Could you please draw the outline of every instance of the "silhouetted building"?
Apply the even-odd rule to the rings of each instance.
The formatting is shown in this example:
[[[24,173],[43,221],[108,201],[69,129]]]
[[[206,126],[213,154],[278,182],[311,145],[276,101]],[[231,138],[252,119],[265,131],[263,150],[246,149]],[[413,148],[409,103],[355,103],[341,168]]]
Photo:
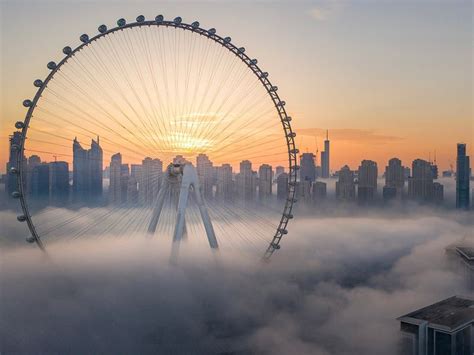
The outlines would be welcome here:
[[[321,177],[325,178],[329,178],[330,176],[330,142],[328,138],[328,130],[326,133],[326,139],[324,142],[324,150],[321,154]]]
[[[103,151],[99,144],[99,138],[95,141],[91,140],[91,147],[89,150],[82,148],[76,137],[73,142],[73,195],[75,200],[94,199],[99,199],[102,195],[103,189],[102,179],[103,181]]]
[[[451,355],[470,355],[474,350],[474,300],[466,297],[454,296],[407,314],[398,318],[400,322],[400,329],[403,335],[401,353],[405,355],[432,355],[436,354]]]
[[[300,201],[307,203],[312,200],[311,199],[311,186],[312,182],[309,180],[305,180],[297,182],[296,187],[296,198]]]
[[[28,158],[27,166],[26,187],[29,194],[31,194],[32,184],[32,175],[33,169],[37,166],[41,164],[41,158],[37,155],[33,155]]]
[[[278,175],[277,180],[277,198],[280,199],[286,199],[288,194],[288,186],[289,178],[287,173],[283,172]]]
[[[128,201],[128,196],[129,182],[130,174],[129,165],[127,164],[122,164],[121,167],[120,183],[121,193],[121,203],[127,203]]]
[[[232,177],[232,166],[229,164],[224,164],[217,168],[216,198],[220,200],[229,201],[233,201],[233,195],[234,185]]]
[[[271,166],[267,164],[263,164],[259,167],[258,180],[258,187],[259,185],[258,194],[260,199],[263,199],[268,197],[272,195],[273,173],[272,166]]]
[[[213,199],[213,187],[214,183],[213,174],[213,163],[206,154],[199,154],[196,158],[196,168],[198,177],[203,194],[206,199]]]
[[[249,160],[245,160],[240,163],[240,172],[236,176],[236,186],[237,196],[245,200],[253,200],[255,196],[256,190],[256,179],[257,181],[256,173],[252,171],[252,164]]]
[[[32,173],[32,177],[31,196],[36,199],[39,199],[45,201],[49,199],[50,175],[50,167],[48,163],[41,163],[33,168]]]
[[[438,179],[439,176],[438,167],[436,163],[431,163],[431,168],[433,179]]]
[[[387,200],[395,198],[401,198],[403,194],[403,191],[405,183],[404,168],[398,158],[393,158],[389,160],[388,164],[385,169],[385,185],[383,189],[383,199]]]
[[[340,200],[351,201],[355,199],[355,191],[354,172],[350,170],[350,169],[346,164],[338,173],[338,180],[336,183],[336,197]]]
[[[327,187],[326,183],[319,181],[315,181],[312,186],[312,199],[315,204],[318,204],[325,200],[327,195]]]
[[[316,177],[316,173],[315,156],[313,153],[303,153],[300,157],[300,180],[302,181],[306,180],[311,181],[315,181]]]
[[[431,167],[431,164],[427,161],[420,159],[415,159],[412,164],[412,175],[408,181],[408,194],[409,198],[420,201],[432,201],[433,183],[433,179]]]
[[[363,160],[360,165],[358,171],[358,203],[364,204],[372,202],[375,198],[377,190],[377,180],[378,174],[377,163],[373,161],[369,160]]]
[[[59,203],[63,204],[68,202],[70,185],[69,184],[69,166],[67,162],[61,161],[57,161],[49,163],[49,195],[51,203]]]
[[[432,201],[436,204],[441,204],[444,200],[444,188],[442,184],[437,182],[434,182],[433,184],[433,188]]]
[[[147,156],[142,162],[142,167],[140,175],[139,184],[139,200],[141,204],[149,205],[153,203],[157,195],[160,188],[163,174],[163,165],[161,160],[157,159],[153,159]],[[175,157],[176,161],[184,161],[180,157]]]
[[[462,209],[469,209],[470,207],[470,163],[469,156],[466,155],[466,144],[459,143],[457,146],[456,174],[456,207]]]
[[[277,166],[275,169],[275,178],[277,178],[280,174],[285,172],[285,168],[282,166]]]
[[[110,165],[110,173],[109,196],[109,202],[113,204],[120,204],[122,201],[122,188],[121,184],[122,168],[122,157],[120,153],[112,155]]]

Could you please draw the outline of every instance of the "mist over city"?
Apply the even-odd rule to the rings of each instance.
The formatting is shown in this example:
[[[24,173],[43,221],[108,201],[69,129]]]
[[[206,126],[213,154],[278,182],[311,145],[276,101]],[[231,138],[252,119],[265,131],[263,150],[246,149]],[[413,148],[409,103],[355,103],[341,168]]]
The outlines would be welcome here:
[[[316,354],[471,355],[474,351],[474,206],[472,86],[472,2],[429,3],[421,1],[367,3],[351,1],[215,2],[70,2],[7,0],[0,4],[2,52],[0,127],[0,354]]]

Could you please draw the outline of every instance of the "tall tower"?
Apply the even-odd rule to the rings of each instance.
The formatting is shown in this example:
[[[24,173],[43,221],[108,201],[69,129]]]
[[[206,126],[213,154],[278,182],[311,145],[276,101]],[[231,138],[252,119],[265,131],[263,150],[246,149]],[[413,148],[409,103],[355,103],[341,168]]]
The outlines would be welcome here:
[[[355,199],[355,192],[354,173],[346,164],[339,172],[339,178],[336,184],[336,195],[337,199],[345,201],[350,201]]]
[[[470,209],[470,196],[469,198],[470,190],[470,161],[469,156],[466,155],[466,144],[458,143],[457,146],[456,176],[456,207],[462,209]]]
[[[369,160],[363,160],[359,166],[358,175],[358,201],[362,204],[369,203],[374,200],[376,194],[377,188],[377,178],[378,174],[377,163],[373,161]]]
[[[312,153],[303,153],[300,157],[300,181],[308,181],[312,182],[315,181],[316,177],[316,172],[315,155]]]
[[[213,196],[213,187],[214,183],[213,172],[213,163],[206,154],[199,154],[196,158],[196,168],[201,187],[203,190],[203,194],[205,199],[211,199]]]
[[[401,160],[397,158],[393,158],[389,160],[388,164],[385,169],[385,185],[383,189],[383,196],[385,200],[396,198],[400,199],[402,196],[405,183],[405,169],[402,164]]]
[[[324,142],[324,151],[321,152],[321,176],[324,178],[329,178],[330,176],[330,142],[328,136],[328,129],[326,132],[326,139]]]
[[[120,153],[112,155],[110,165],[110,173],[109,196],[109,202],[115,204],[120,204],[122,200],[122,188],[121,184],[122,168],[122,157]]]
[[[147,156],[142,162],[142,167],[139,176],[138,180],[139,184],[139,200],[141,204],[149,205],[153,203],[157,195],[160,188],[163,172],[163,165],[161,160],[157,159],[153,159]],[[134,174],[138,173],[137,172],[136,167],[134,170]]]
[[[267,164],[263,164],[259,167],[258,182],[258,194],[260,199],[263,199],[272,195],[273,173],[272,166]]]

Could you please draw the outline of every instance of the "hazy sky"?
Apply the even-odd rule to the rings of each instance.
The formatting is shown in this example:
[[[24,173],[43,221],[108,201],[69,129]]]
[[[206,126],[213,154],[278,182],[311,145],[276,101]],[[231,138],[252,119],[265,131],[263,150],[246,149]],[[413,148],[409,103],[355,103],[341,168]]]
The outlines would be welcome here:
[[[47,76],[46,63],[51,60],[59,61],[62,57],[61,50],[65,45],[78,46],[81,33],[94,34],[101,23],[111,26],[122,16],[131,21],[140,13],[150,18],[163,13],[167,19],[180,15],[187,23],[198,19],[204,28],[216,27],[219,34],[231,36],[234,43],[245,46],[249,55],[258,58],[262,68],[269,72],[294,119],[296,131],[301,133],[298,140],[301,150],[315,150],[314,134],[318,134],[318,145],[322,148],[322,129],[329,128],[332,139],[332,170],[346,163],[355,169],[362,158],[377,160],[381,172],[389,157],[398,156],[408,165],[415,158],[428,158],[429,152],[437,151],[438,162],[444,170],[455,158],[455,144],[460,141],[468,143],[471,156],[474,133],[472,111],[472,5],[470,1],[356,1],[350,2],[328,1],[273,2],[227,1],[197,2],[121,1],[34,1],[2,0],[1,5],[1,102],[0,171],[4,171],[8,137],[16,120],[23,118],[25,111],[21,104],[22,100],[34,96],[33,80]]]

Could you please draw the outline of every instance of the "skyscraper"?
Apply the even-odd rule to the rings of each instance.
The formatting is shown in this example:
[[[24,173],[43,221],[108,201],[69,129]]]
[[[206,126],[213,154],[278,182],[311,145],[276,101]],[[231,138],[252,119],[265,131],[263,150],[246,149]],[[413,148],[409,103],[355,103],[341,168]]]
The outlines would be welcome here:
[[[262,164],[259,168],[258,179],[258,183],[259,189],[258,193],[260,199],[263,199],[272,195],[273,173],[272,166],[271,166],[267,164]]]
[[[249,201],[254,199],[256,190],[256,179],[257,181],[256,173],[252,169],[252,164],[249,160],[245,160],[240,163],[240,170],[236,177],[236,191],[238,197]]]
[[[122,169],[122,157],[120,153],[112,155],[110,165],[110,173],[109,196],[109,202],[113,204],[120,204],[122,201],[122,187],[121,183]]]
[[[283,172],[277,176],[277,198],[280,199],[285,199],[287,198],[288,190],[288,180],[289,178],[287,173]]]
[[[196,168],[199,181],[203,192],[203,196],[207,199],[211,199],[213,196],[213,187],[214,183],[213,174],[213,163],[206,154],[199,154],[196,158]]]
[[[31,196],[36,199],[41,200],[44,202],[49,199],[50,191],[50,167],[48,163],[41,163],[33,168],[32,173],[32,177]]]
[[[141,204],[149,205],[153,203],[157,195],[160,188],[163,172],[163,162],[159,159],[153,159],[147,156],[142,162],[142,166],[140,174],[139,183],[139,200]]]
[[[440,191],[441,187],[437,185],[435,187],[433,180],[433,174],[430,162],[420,159],[415,159],[412,164],[412,175],[408,181],[408,194],[409,198],[422,202],[439,202]],[[437,198],[435,200],[435,193],[437,194]]]
[[[303,153],[300,157],[300,181],[304,181],[306,180],[311,182],[315,181],[316,177],[316,172],[315,155],[312,153]]]
[[[75,200],[93,199],[94,200],[100,198],[102,195],[103,165],[103,151],[99,144],[99,137],[96,141],[92,140],[90,149],[84,149],[76,138],[73,140],[73,196]]]
[[[403,193],[404,184],[405,184],[404,168],[398,158],[393,158],[389,160],[388,164],[385,169],[385,185],[383,189],[383,196],[385,200],[393,198],[401,198]]]
[[[466,144],[458,143],[457,146],[456,174],[456,207],[462,209],[470,209],[470,196],[469,198],[470,190],[470,161],[469,156],[466,155]]]
[[[41,164],[41,158],[37,155],[33,155],[28,158],[27,165],[27,169],[26,186],[27,190],[31,195],[32,183],[32,175],[33,169],[37,166]]]
[[[233,197],[233,187],[232,170],[232,166],[229,164],[224,164],[217,168],[217,176],[216,193],[216,197],[220,200],[228,201],[232,201]]]
[[[375,198],[377,190],[377,180],[378,174],[377,163],[373,161],[369,160],[363,160],[360,165],[358,171],[358,203],[364,204],[372,202]]]
[[[49,195],[51,203],[64,203],[68,202],[70,185],[69,187],[69,166],[67,162],[61,161],[57,161],[49,163]]]
[[[328,138],[328,131],[326,131],[326,139],[324,142],[324,151],[321,152],[321,177],[324,178],[329,178],[330,176],[330,142]]]
[[[319,204],[326,199],[327,193],[327,184],[321,181],[315,181],[312,186],[312,197],[313,203],[318,204]]]
[[[355,199],[355,192],[354,173],[346,164],[339,172],[339,177],[336,183],[336,195],[337,199],[345,201],[351,201]]]

